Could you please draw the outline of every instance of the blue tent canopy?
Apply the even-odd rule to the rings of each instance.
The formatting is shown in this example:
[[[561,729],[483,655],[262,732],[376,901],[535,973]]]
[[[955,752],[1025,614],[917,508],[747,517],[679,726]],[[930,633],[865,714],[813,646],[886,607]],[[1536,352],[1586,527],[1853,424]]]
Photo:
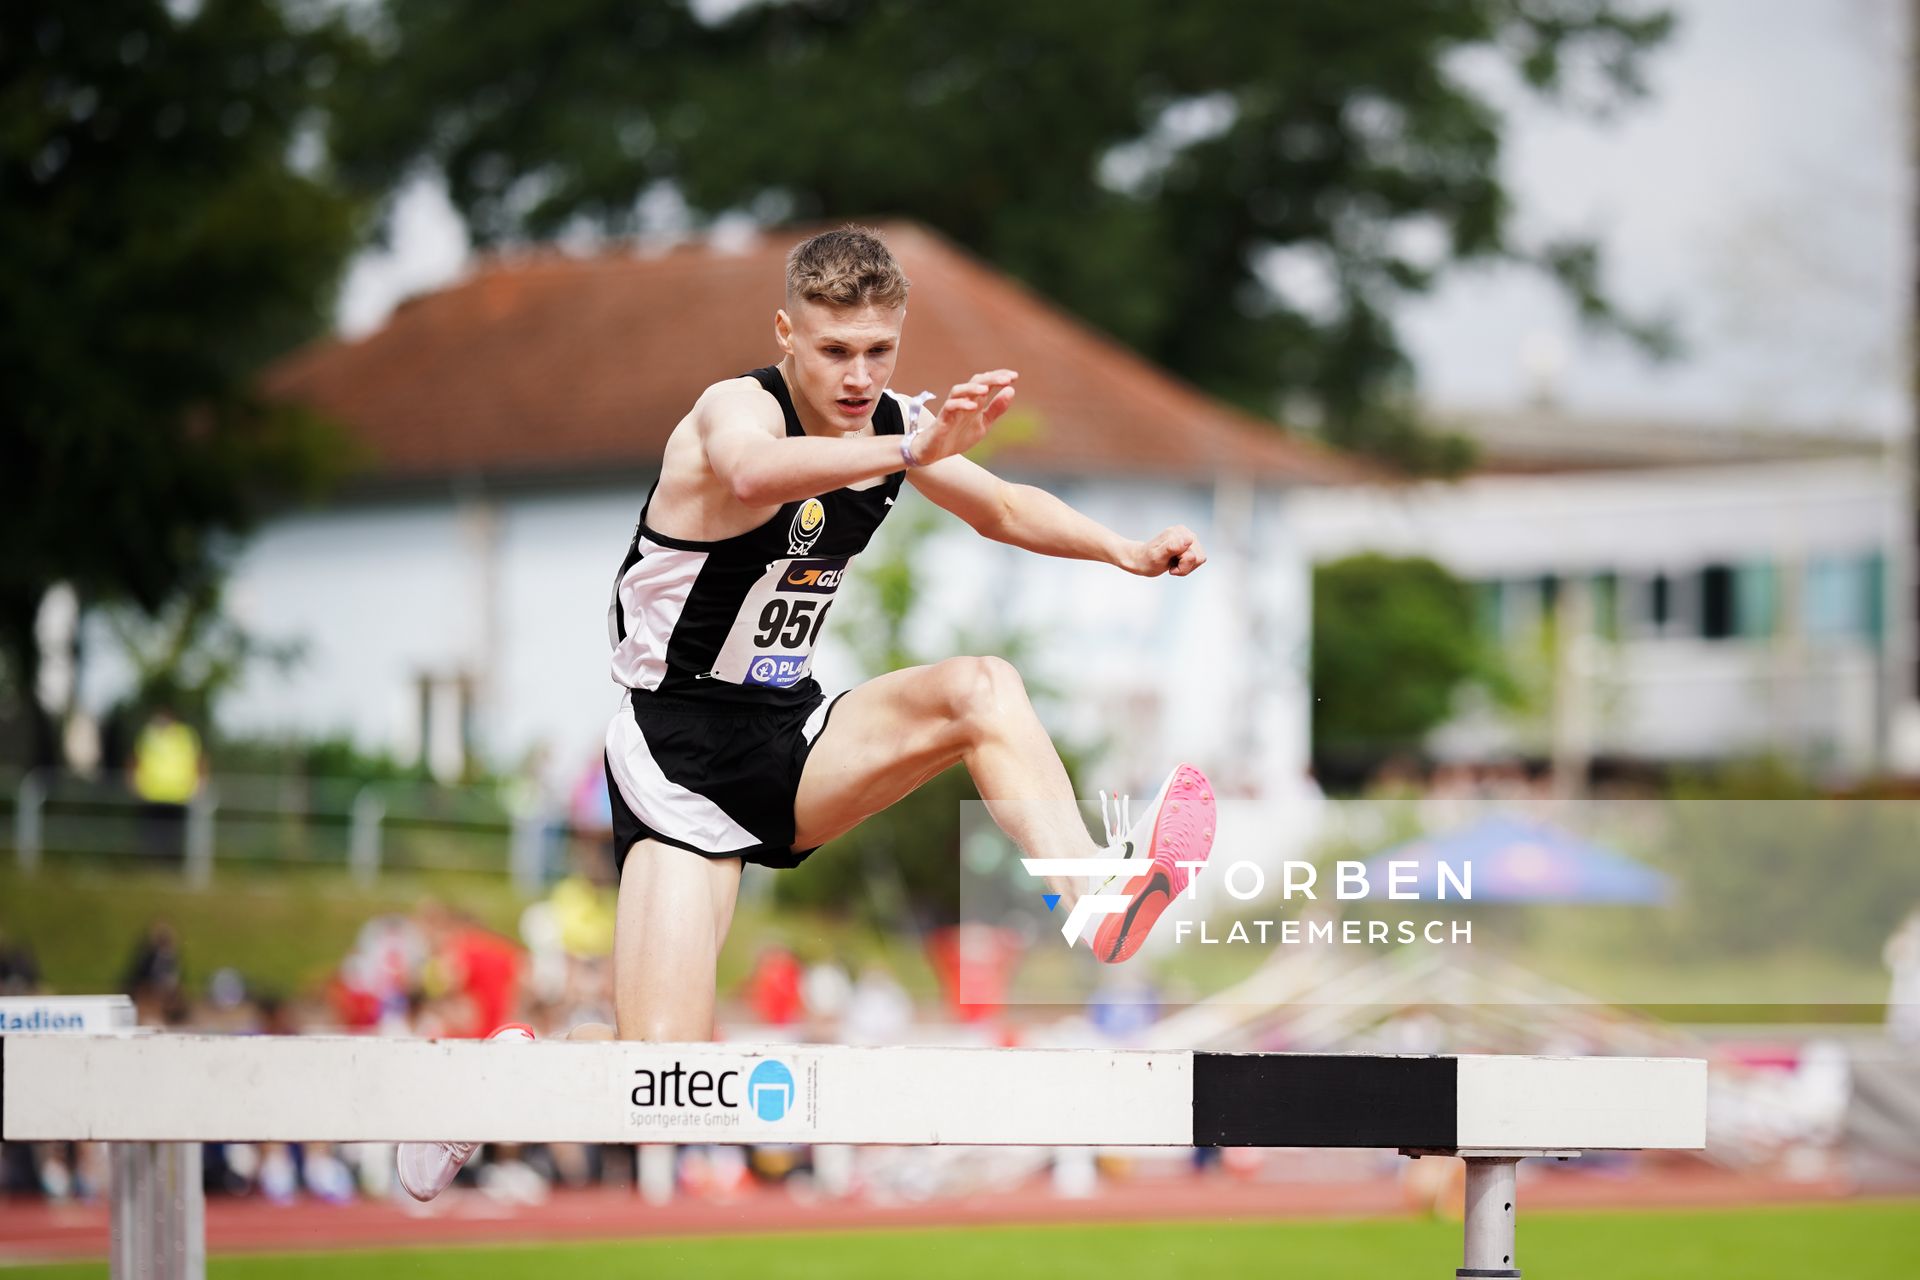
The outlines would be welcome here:
[[[1498,815],[1455,831],[1419,839],[1378,854],[1366,862],[1369,900],[1387,900],[1390,862],[1416,863],[1409,880],[1403,870],[1402,887],[1416,890],[1421,901],[1439,900],[1440,863],[1450,867],[1446,901],[1463,901],[1456,885],[1470,874],[1471,902],[1664,904],[1672,893],[1668,876],[1549,824]]]

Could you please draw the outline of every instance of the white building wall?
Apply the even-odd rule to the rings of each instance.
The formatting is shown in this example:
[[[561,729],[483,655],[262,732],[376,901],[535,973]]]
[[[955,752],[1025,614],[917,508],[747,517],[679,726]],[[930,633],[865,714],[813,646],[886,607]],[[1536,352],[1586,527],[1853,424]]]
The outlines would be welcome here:
[[[288,674],[257,664],[223,708],[230,727],[247,730],[298,730],[313,734],[343,733],[369,745],[403,747],[417,731],[418,704],[414,681],[421,672],[470,669],[476,660],[475,562],[454,507],[442,505],[378,507],[297,515],[269,524],[242,553],[229,580],[228,607],[241,626],[262,640],[299,642],[304,650]]]
[[[1874,459],[1842,459],[1730,467],[1533,476],[1485,476],[1458,482],[1304,492],[1294,507],[1300,536],[1316,562],[1367,549],[1432,556],[1464,576],[1480,578],[1534,573],[1621,570],[1650,572],[1695,566],[1704,561],[1842,554],[1883,546],[1896,493],[1888,464]]]

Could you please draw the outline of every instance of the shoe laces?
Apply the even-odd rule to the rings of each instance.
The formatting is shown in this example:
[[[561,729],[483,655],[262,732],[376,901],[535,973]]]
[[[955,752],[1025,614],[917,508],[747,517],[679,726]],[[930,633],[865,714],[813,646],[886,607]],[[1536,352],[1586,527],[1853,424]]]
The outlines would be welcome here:
[[[1100,799],[1102,820],[1106,835],[1106,843],[1109,848],[1122,844],[1131,828],[1130,794],[1110,793],[1102,789],[1098,794]]]

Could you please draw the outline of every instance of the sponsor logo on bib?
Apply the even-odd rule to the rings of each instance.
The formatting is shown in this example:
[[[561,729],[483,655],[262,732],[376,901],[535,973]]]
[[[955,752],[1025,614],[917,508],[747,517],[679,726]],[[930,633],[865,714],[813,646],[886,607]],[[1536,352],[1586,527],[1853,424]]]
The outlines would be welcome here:
[[[779,590],[785,592],[832,594],[842,582],[848,559],[844,558],[796,560],[791,562],[781,578]]]
[[[805,675],[807,660],[803,655],[775,654],[756,657],[749,663],[745,684],[781,688],[789,687],[796,683]]]

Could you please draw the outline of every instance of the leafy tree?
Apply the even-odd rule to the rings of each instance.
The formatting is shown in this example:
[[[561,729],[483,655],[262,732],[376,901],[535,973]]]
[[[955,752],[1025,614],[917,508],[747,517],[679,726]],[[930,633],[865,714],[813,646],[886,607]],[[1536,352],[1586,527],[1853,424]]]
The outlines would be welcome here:
[[[1506,685],[1496,661],[1476,629],[1471,588],[1430,559],[1363,554],[1317,566],[1314,576],[1312,602],[1312,735],[1316,758],[1347,763],[1374,761],[1395,751],[1416,750],[1427,733],[1448,719],[1461,686],[1480,679],[1499,691]]]
[[[106,610],[106,622],[135,677],[121,713],[132,723],[143,722],[153,711],[164,708],[194,724],[213,725],[215,703],[238,685],[249,667],[264,662],[284,675],[305,652],[301,642],[267,640],[248,631],[230,617],[224,607],[225,582],[213,576],[183,586],[154,616],[124,605]]]
[[[386,192],[424,163],[439,167],[479,242],[548,237],[583,224],[620,233],[643,227],[646,195],[671,188],[699,219],[741,209],[767,220],[903,215],[925,221],[1178,373],[1259,412],[1319,420],[1329,438],[1427,470],[1455,470],[1467,460],[1461,444],[1428,436],[1411,406],[1409,369],[1390,315],[1458,264],[1501,260],[1528,263],[1560,280],[1581,317],[1663,350],[1665,329],[1623,317],[1606,299],[1596,247],[1581,240],[1526,242],[1514,228],[1499,171],[1501,116],[1470,65],[1502,64],[1539,94],[1598,112],[1641,93],[1640,64],[1671,28],[1668,16],[1612,0],[1317,0],[1256,6],[1228,0],[1064,0],[1025,6],[982,0],[806,0],[742,5],[716,24],[699,21],[691,0],[573,0],[530,7],[475,0],[385,0],[376,26],[382,52],[338,117],[338,147],[353,175]],[[1305,289],[1275,290],[1275,266],[1308,280]]]
[[[205,582],[222,533],[244,527],[267,490],[295,491],[329,472],[329,438],[306,418],[258,403],[248,385],[262,362],[318,329],[357,229],[356,207],[320,170],[319,94],[358,46],[335,24],[268,0],[206,0],[195,7],[152,0],[106,0],[80,8],[47,0],[20,0],[0,8],[0,384],[6,385],[0,470],[0,651],[32,728],[34,758],[51,759],[52,733],[33,696],[39,655],[33,627],[44,595],[53,583],[70,582],[86,605],[125,600],[154,613],[182,587]]]

